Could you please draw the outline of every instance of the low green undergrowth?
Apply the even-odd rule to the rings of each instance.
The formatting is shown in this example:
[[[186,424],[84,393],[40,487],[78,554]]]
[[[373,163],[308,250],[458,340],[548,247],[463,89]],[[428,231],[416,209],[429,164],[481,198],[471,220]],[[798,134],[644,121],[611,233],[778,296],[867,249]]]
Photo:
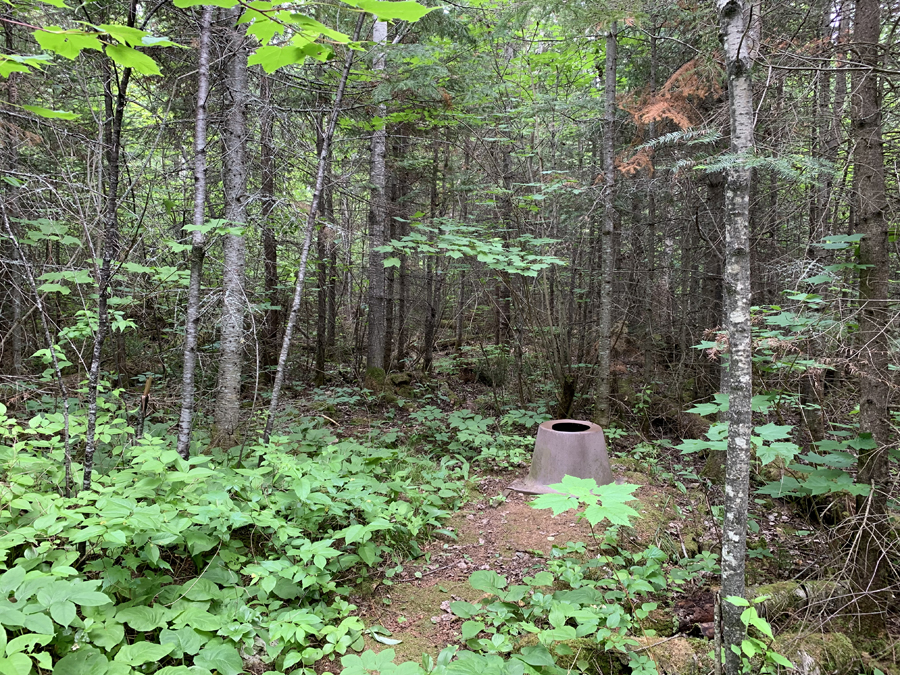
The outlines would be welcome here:
[[[64,477],[59,415],[39,412],[30,424],[22,424],[0,411],[0,570],[0,661],[0,673],[11,675],[51,672],[55,675],[127,675],[138,672],[165,675],[233,675],[250,670],[312,675],[314,662],[363,648],[362,626],[348,597],[352,586],[392,557],[418,553],[417,542],[438,528],[465,496],[469,465],[452,457],[438,463],[397,450],[337,439],[308,424],[306,433],[273,438],[270,444],[246,447],[239,464],[225,454],[197,455],[185,462],[173,449],[174,437],[162,436],[116,445],[112,435],[104,448],[110,469],[94,475],[93,489],[68,498],[61,495]],[[79,485],[80,466],[72,465]]]

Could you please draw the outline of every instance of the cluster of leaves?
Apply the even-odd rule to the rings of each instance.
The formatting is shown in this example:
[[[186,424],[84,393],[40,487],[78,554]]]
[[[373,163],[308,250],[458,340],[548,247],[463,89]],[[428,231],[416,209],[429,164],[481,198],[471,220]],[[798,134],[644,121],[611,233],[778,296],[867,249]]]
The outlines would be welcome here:
[[[552,239],[539,239],[529,235],[522,235],[513,244],[498,237],[486,239],[483,228],[464,225],[450,219],[442,218],[433,220],[438,226],[434,227],[418,222],[412,223],[412,233],[378,249],[382,252],[394,255],[384,260],[384,267],[399,267],[400,259],[397,254],[441,255],[454,259],[473,258],[491,270],[535,278],[539,272],[555,264],[562,265],[567,264],[562,259],[531,251],[557,242]],[[420,217],[425,214],[416,214]]]
[[[60,496],[62,457],[59,416],[52,412],[37,414],[27,426],[0,410],[0,560],[5,571],[0,578],[0,672],[27,675],[35,666],[58,675],[81,673],[124,675],[134,672],[235,675],[245,669],[244,658],[257,658],[275,672],[311,674],[311,663],[362,647],[362,625],[346,598],[347,584],[398,551],[416,550],[416,539],[435,529],[464,496],[465,484],[454,467],[404,455],[399,451],[341,441],[321,432],[300,439],[275,436],[266,446],[254,447],[236,468],[213,456],[200,455],[183,461],[172,448],[172,437],[148,437],[134,445],[125,444],[130,430],[107,424],[125,433],[101,435],[102,451],[121,460],[106,472],[95,475],[94,490],[69,498]],[[77,430],[81,414],[71,416]]]
[[[854,495],[868,495],[869,485],[855,483],[854,477],[848,470],[856,465],[855,451],[874,448],[871,434],[834,429],[831,434],[844,440],[824,440],[816,444],[816,452],[801,453],[801,447],[791,440],[794,426],[769,423],[754,427],[751,443],[760,466],[775,464],[784,470],[778,480],[769,482],[758,489],[758,493],[774,497],[799,496],[815,496],[845,492]],[[718,422],[711,425],[704,439],[689,439],[676,446],[684,455],[699,452],[725,452],[727,447],[728,423]],[[717,393],[714,402],[697,405],[688,411],[701,415],[717,414],[728,410],[728,397]],[[752,410],[764,413],[772,407],[776,394],[755,395],[752,400]]]
[[[466,409],[456,410],[446,414],[438,406],[427,405],[412,413],[410,417],[421,425],[418,438],[425,441],[432,447],[441,447],[481,464],[498,469],[504,469],[522,466],[528,459],[534,443],[534,436],[510,433],[519,429],[528,429],[549,419],[548,415],[525,410],[511,410],[498,420],[492,417],[486,417]]]

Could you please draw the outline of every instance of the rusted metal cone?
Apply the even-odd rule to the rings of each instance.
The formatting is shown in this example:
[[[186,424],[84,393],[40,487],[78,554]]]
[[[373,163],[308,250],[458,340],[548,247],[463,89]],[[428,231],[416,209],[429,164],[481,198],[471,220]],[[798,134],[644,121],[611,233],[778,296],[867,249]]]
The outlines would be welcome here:
[[[603,431],[600,426],[590,422],[565,419],[546,421],[538,429],[531,466],[527,477],[510,485],[509,489],[527,494],[544,494],[557,492],[548,486],[559,483],[565,475],[581,478],[593,478],[599,486],[615,482],[610,467]]]

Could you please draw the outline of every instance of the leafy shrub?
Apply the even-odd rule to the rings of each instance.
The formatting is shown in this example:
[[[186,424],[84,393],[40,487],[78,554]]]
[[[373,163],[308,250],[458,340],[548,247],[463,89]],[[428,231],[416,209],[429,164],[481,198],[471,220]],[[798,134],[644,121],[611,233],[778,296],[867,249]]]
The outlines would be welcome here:
[[[107,433],[108,454],[120,462],[106,473],[95,474],[93,490],[68,498],[60,496],[63,475],[60,427],[54,413],[38,415],[24,428],[1,411],[0,419],[0,559],[5,570],[0,577],[0,672],[27,675],[35,665],[58,675],[147,672],[235,675],[244,670],[244,658],[256,658],[278,671],[312,675],[311,663],[362,647],[362,624],[347,601],[345,583],[379,565],[388,551],[416,550],[416,541],[436,529],[463,497],[468,466],[451,460],[440,465],[390,449],[339,441],[313,427],[250,449],[245,464],[233,468],[222,458],[200,455],[183,461],[173,449],[174,438],[149,436],[133,447],[120,444],[124,436]],[[73,415],[72,428],[78,432],[84,416]]]

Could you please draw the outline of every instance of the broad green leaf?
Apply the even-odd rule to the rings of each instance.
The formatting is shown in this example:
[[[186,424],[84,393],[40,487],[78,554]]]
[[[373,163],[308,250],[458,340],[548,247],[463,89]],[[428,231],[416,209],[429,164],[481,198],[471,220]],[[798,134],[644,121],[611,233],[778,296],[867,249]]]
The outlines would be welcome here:
[[[141,632],[149,632],[165,625],[170,611],[159,607],[137,606],[119,610],[116,614],[116,620],[123,623],[126,623],[135,630]]]
[[[133,666],[139,666],[146,663],[157,662],[169,654],[174,650],[176,645],[170,643],[165,645],[148,642],[138,642],[133,644],[123,646],[116,655],[114,660],[118,662]]]
[[[467,619],[478,613],[481,609],[481,607],[465,601],[454,601],[450,603],[450,609],[452,613],[461,618]]]
[[[17,590],[25,578],[26,572],[25,568],[16,566],[3,573],[0,577],[0,596],[4,597]]]
[[[149,56],[130,47],[119,45],[106,45],[106,54],[114,61],[123,67],[132,68],[137,72],[146,75],[160,75],[161,72],[156,62]]]
[[[468,640],[478,635],[485,627],[484,622],[468,620],[462,624],[461,633],[463,640]]]
[[[113,619],[101,624],[94,624],[89,631],[89,636],[92,644],[110,650],[124,641],[124,626]]]
[[[94,33],[86,33],[80,30],[65,30],[58,26],[48,26],[42,29],[34,31],[34,36],[39,45],[45,50],[52,52],[71,60],[75,59],[83,49],[102,50],[102,45]]]
[[[386,0],[352,0],[347,3],[356,6],[365,11],[373,14],[383,21],[400,20],[414,22],[420,19],[435,8],[429,8],[409,0],[403,0],[395,2]]]
[[[552,667],[556,664],[552,655],[547,648],[541,645],[525,647],[515,656],[532,666],[538,667],[545,666]]]
[[[59,119],[70,120],[77,119],[78,115],[75,113],[66,111],[54,110],[32,105],[21,105],[22,108],[42,117],[52,119]]]
[[[53,669],[53,675],[106,675],[108,668],[108,658],[92,647],[81,647],[78,651],[69,653],[57,662]]]
[[[378,642],[389,646],[401,644],[403,640],[390,638],[385,636],[378,633],[372,633],[372,638]]]
[[[7,656],[20,652],[29,652],[33,651],[33,647],[38,644],[45,647],[54,637],[54,635],[40,634],[30,633],[11,639],[3,650]]]
[[[469,583],[472,588],[496,595],[502,594],[502,589],[506,587],[508,582],[506,578],[491,570],[478,570],[471,575],[469,579]]]
[[[222,675],[237,675],[243,671],[243,662],[236,648],[225,644],[204,648],[194,657],[194,664],[208,669],[217,671]]]
[[[728,596],[724,599],[733,605],[740,607],[750,607],[751,603],[746,599],[742,597],[738,596]]]
[[[207,641],[208,643],[208,638],[202,635],[192,628],[188,627],[184,627],[175,631],[164,629],[160,632],[160,643],[164,645],[170,643],[176,644],[175,650],[172,655],[180,659],[183,654],[196,655]]]
[[[6,657],[0,657],[0,674],[5,675],[29,675],[32,671],[32,665],[31,660],[27,655],[20,653],[16,653]]]
[[[71,601],[65,600],[66,601],[55,602],[49,606],[49,612],[54,621],[65,627],[70,626],[77,616],[75,604]]]
[[[385,268],[392,267],[400,267],[401,262],[400,258],[396,257],[391,257],[384,260],[383,264]]]

